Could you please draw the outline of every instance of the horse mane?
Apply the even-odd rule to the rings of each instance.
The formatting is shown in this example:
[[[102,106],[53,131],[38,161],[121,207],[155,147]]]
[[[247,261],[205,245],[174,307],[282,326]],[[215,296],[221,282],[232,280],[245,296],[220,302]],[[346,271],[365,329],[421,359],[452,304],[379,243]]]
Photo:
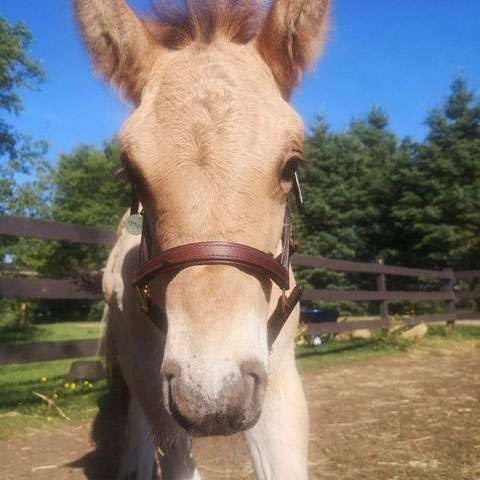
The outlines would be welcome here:
[[[179,49],[195,42],[209,44],[217,38],[221,38],[236,43],[245,44],[252,40],[262,23],[267,13],[270,2],[257,0],[190,0],[176,1],[158,0],[153,3],[154,18],[144,19],[144,24],[155,39],[164,46],[171,49]]]

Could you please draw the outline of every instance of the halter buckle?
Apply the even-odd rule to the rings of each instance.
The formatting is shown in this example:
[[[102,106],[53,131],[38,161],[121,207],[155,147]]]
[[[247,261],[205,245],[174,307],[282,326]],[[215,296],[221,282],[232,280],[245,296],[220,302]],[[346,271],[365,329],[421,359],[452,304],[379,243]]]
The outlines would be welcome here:
[[[148,314],[148,295],[149,297],[148,285],[144,285],[142,286],[138,285],[135,287],[140,304],[140,308],[142,312]]]

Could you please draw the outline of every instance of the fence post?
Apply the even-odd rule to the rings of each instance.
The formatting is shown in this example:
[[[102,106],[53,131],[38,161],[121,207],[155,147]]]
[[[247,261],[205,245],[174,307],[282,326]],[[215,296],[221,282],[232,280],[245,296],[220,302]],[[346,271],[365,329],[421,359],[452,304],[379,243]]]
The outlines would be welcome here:
[[[385,322],[385,327],[389,328],[388,327],[388,316],[389,318],[388,309],[388,303],[385,299],[380,302],[380,315],[381,319]],[[386,278],[384,273],[380,273],[377,277],[377,290],[380,292],[386,292]],[[383,259],[379,257],[377,259],[377,264],[383,265]]]
[[[447,272],[451,273],[451,277],[448,281],[441,289],[452,294],[452,299],[448,300],[445,300],[446,314],[454,314],[454,320],[447,320],[447,330],[452,330],[455,325],[456,313],[456,304],[454,287],[455,285],[455,278],[453,270],[450,268],[444,268],[443,270]]]

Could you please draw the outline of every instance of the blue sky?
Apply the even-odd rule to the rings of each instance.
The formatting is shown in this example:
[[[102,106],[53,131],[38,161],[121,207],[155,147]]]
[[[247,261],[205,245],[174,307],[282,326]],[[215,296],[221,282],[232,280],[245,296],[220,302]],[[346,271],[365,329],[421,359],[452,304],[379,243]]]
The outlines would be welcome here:
[[[345,129],[353,118],[366,113],[374,105],[383,107],[390,116],[392,130],[402,137],[408,134],[421,141],[426,131],[423,122],[429,109],[443,103],[454,74],[462,73],[471,87],[480,91],[480,0],[334,0],[332,29],[324,57],[313,72],[306,74],[302,87],[295,93],[292,102],[309,126],[319,112],[324,115],[334,131]],[[113,92],[93,75],[74,22],[70,0],[0,0],[0,13],[12,22],[23,20],[34,35],[35,43],[31,50],[34,57],[40,59],[48,72],[49,80],[39,92],[21,91],[26,107],[20,116],[6,119],[19,131],[50,141],[49,159],[55,161],[61,152],[68,152],[78,143],[100,145],[117,131],[128,114],[129,107],[121,103]],[[131,0],[130,4],[140,11],[148,10],[149,0]]]

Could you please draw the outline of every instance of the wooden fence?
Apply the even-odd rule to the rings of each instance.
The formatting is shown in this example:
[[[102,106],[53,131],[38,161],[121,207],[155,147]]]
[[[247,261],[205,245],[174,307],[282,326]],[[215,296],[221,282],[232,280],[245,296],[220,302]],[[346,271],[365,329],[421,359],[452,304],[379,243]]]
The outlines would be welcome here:
[[[371,274],[376,276],[377,289],[372,291],[342,290],[306,290],[302,300],[347,301],[373,301],[379,303],[379,317],[370,320],[334,323],[310,324],[308,330],[308,334],[334,333],[359,329],[383,328],[389,326],[389,312],[388,303],[394,301],[444,301],[446,313],[415,316],[411,318],[406,318],[405,322],[413,324],[435,322],[446,322],[452,324],[458,319],[462,319],[465,315],[458,315],[455,306],[458,301],[468,299],[480,299],[480,291],[470,291],[466,292],[456,291],[455,287],[459,279],[472,279],[480,276],[480,270],[460,272],[454,272],[450,269],[438,270],[433,270],[384,265],[380,260],[376,263],[368,263],[337,260],[319,257],[300,255],[294,255],[293,263],[298,266],[326,269],[345,272]],[[438,279],[443,282],[438,291],[391,291],[387,290],[386,276],[393,276]]]
[[[368,291],[322,289],[324,290],[305,290],[303,301],[315,301],[322,300],[331,302],[348,301],[366,301],[379,303],[379,317],[371,320],[333,323],[309,324],[308,334],[334,333],[367,328],[379,328],[388,326],[388,303],[394,301],[444,301],[446,314],[424,315],[411,318],[410,322],[414,323],[439,321],[453,323],[458,317],[455,307],[456,302],[460,300],[480,299],[480,291],[470,291],[462,292],[454,290],[457,280],[469,280],[480,277],[480,270],[457,272],[447,269],[441,271],[385,265],[381,262],[373,263],[365,263],[337,260],[296,254],[292,259],[294,265],[301,267],[318,268],[345,272],[369,274],[377,276],[377,289]],[[111,231],[64,223],[19,217],[0,216],[0,234],[19,237],[31,237],[55,240],[112,246],[115,241],[115,234]],[[0,298],[75,299],[101,299],[101,293],[85,289],[77,279],[48,279],[0,277]],[[78,344],[76,348],[73,342],[52,342],[48,344],[6,345],[0,344],[0,364],[18,362],[22,358],[28,361],[91,355],[96,351],[95,341],[89,340]],[[443,282],[438,291],[391,291],[387,289],[386,276],[394,276],[437,279]]]

